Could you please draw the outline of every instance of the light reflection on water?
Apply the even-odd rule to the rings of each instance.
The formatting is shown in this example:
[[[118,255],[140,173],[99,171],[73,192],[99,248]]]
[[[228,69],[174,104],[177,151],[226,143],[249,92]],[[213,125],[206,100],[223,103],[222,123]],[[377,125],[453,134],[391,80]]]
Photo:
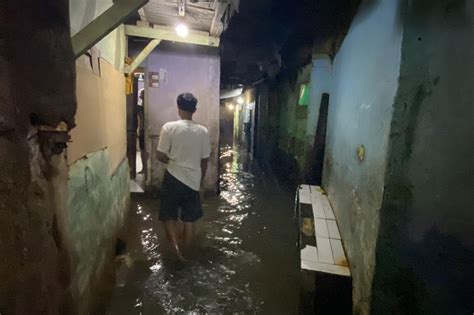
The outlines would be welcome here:
[[[216,205],[218,218],[204,223],[204,238],[199,242],[200,251],[199,256],[187,263],[182,269],[171,266],[166,263],[166,253],[162,251],[163,236],[159,237],[158,233],[164,233],[156,220],[143,205],[138,204],[135,212],[141,219],[141,231],[140,235],[142,251],[149,264],[146,279],[140,279],[140,296],[133,305],[137,314],[156,314],[156,309],[163,313],[181,313],[192,314],[192,312],[209,313],[239,312],[252,313],[257,312],[264,303],[256,297],[249,282],[243,275],[257,268],[261,260],[254,253],[246,251],[241,247],[243,241],[239,235],[240,230],[250,215],[256,213],[250,211],[255,198],[252,192],[255,179],[253,175],[244,171],[238,159],[238,152],[227,147],[222,149],[221,158],[222,165],[221,180],[221,191],[219,199]],[[146,304],[154,304],[153,312],[147,312]]]

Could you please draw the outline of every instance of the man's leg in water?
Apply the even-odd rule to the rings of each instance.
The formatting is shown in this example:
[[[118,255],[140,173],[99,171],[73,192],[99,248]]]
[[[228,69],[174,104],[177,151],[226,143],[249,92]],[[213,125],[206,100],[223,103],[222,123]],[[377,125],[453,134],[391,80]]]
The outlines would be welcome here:
[[[184,222],[184,230],[183,234],[184,248],[187,254],[192,254],[193,252],[194,238],[194,223],[192,222]]]
[[[179,246],[178,235],[178,225],[177,221],[173,220],[163,221],[167,236],[173,250],[177,256],[179,260],[184,260],[184,258],[181,251]]]

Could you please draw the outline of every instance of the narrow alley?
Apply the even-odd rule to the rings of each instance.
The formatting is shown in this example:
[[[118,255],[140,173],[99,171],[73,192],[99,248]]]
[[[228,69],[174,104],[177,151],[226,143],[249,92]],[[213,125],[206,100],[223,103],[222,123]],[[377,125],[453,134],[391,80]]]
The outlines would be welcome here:
[[[474,198],[474,146],[474,0],[0,0],[0,268],[0,315],[60,315],[259,314],[267,315],[368,314],[474,314]]]
[[[298,282],[297,237],[293,210],[294,206],[293,193],[282,189],[249,161],[245,150],[227,145],[221,149],[221,168],[220,197],[205,201],[204,208],[205,216],[198,224],[198,256],[184,267],[177,264],[167,242],[165,232],[158,219],[158,200],[136,196],[133,199],[124,240],[128,245],[126,259],[118,271],[117,288],[109,314],[164,314],[175,313],[198,314],[239,313],[292,314],[297,309],[299,286]]]

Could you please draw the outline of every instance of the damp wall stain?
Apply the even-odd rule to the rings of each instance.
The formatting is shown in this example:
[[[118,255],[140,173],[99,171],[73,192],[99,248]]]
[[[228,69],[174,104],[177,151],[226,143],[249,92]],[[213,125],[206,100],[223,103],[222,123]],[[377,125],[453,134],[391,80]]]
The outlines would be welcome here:
[[[61,122],[65,122],[70,129],[74,126],[75,101],[74,88],[75,77],[74,58],[70,42],[68,4],[66,0],[39,2],[22,0],[4,2],[0,7],[0,109],[0,250],[3,258],[0,264],[0,314],[67,314],[74,308],[68,289],[70,282],[68,266],[68,255],[59,226],[55,224],[59,214],[66,206],[53,186],[64,180],[59,178],[67,172],[64,168],[64,155],[60,155],[55,159],[46,160],[41,153],[37,132],[32,123],[55,127]]]
[[[372,280],[375,268],[375,253],[380,217],[379,212],[383,201],[385,172],[388,154],[387,152],[394,99],[397,91],[401,56],[402,28],[400,24],[399,1],[380,1],[371,3],[363,2],[332,64],[325,158],[323,173],[323,184],[336,215],[353,276],[353,304],[355,313],[368,314],[370,310]],[[363,147],[363,162],[357,153]]]
[[[109,171],[110,166],[108,150],[101,150],[90,154],[74,163],[70,168],[68,185],[69,197],[66,219],[66,229],[70,237],[71,244],[73,291],[74,297],[78,302],[80,314],[84,314],[104,309],[107,303],[114,285],[115,268],[113,263],[116,238],[127,214],[130,200],[129,187],[129,170],[128,163],[125,158],[112,176]]]
[[[384,200],[381,212],[380,232],[376,250],[376,265],[373,283],[372,311],[378,313],[391,312],[417,314],[469,314],[474,308],[472,299],[474,276],[470,264],[474,259],[472,197],[473,180],[474,166],[472,162],[473,151],[468,139],[472,139],[472,121],[467,117],[473,117],[472,101],[473,61],[472,56],[474,52],[472,41],[466,40],[473,37],[474,5],[471,1],[454,0],[437,2],[425,1],[404,2],[404,34],[399,84],[391,128],[389,151],[389,161],[386,175]]]

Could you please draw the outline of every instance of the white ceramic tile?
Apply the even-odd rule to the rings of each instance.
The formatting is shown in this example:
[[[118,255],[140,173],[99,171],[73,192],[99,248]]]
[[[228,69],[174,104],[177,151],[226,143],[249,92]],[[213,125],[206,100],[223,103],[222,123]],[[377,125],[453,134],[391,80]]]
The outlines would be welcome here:
[[[316,236],[320,236],[322,237],[329,238],[329,234],[327,225],[325,219],[316,218],[314,222],[315,228],[315,232]]]
[[[299,190],[299,202],[302,203],[307,204],[311,204],[311,200],[310,187],[309,185],[301,185],[300,189]]]
[[[316,236],[317,245],[318,253],[318,261],[323,263],[334,264],[334,263],[330,242],[328,238],[327,238]]]
[[[337,224],[335,220],[326,220],[327,225],[329,233],[329,237],[335,239],[341,239],[341,238]]]
[[[321,197],[320,199],[321,194],[316,190],[316,186],[311,186],[311,198],[313,210],[314,217],[317,218],[325,218],[325,215],[324,210],[321,203]]]
[[[308,245],[300,251],[301,259],[304,260],[318,261],[318,258],[317,247]]]
[[[335,274],[343,276],[350,276],[350,271],[348,267],[322,263],[308,260],[302,260],[301,263],[301,268],[306,270],[322,272],[326,273]]]
[[[335,217],[331,206],[328,200],[327,196],[323,195],[321,198],[321,202],[325,216],[328,219],[335,219]]]
[[[348,266],[348,264],[346,258],[341,241],[341,240],[334,239],[330,239],[331,247],[335,264],[337,265],[344,266]]]
[[[144,191],[134,180],[130,180],[130,192],[133,193],[144,193]]]

